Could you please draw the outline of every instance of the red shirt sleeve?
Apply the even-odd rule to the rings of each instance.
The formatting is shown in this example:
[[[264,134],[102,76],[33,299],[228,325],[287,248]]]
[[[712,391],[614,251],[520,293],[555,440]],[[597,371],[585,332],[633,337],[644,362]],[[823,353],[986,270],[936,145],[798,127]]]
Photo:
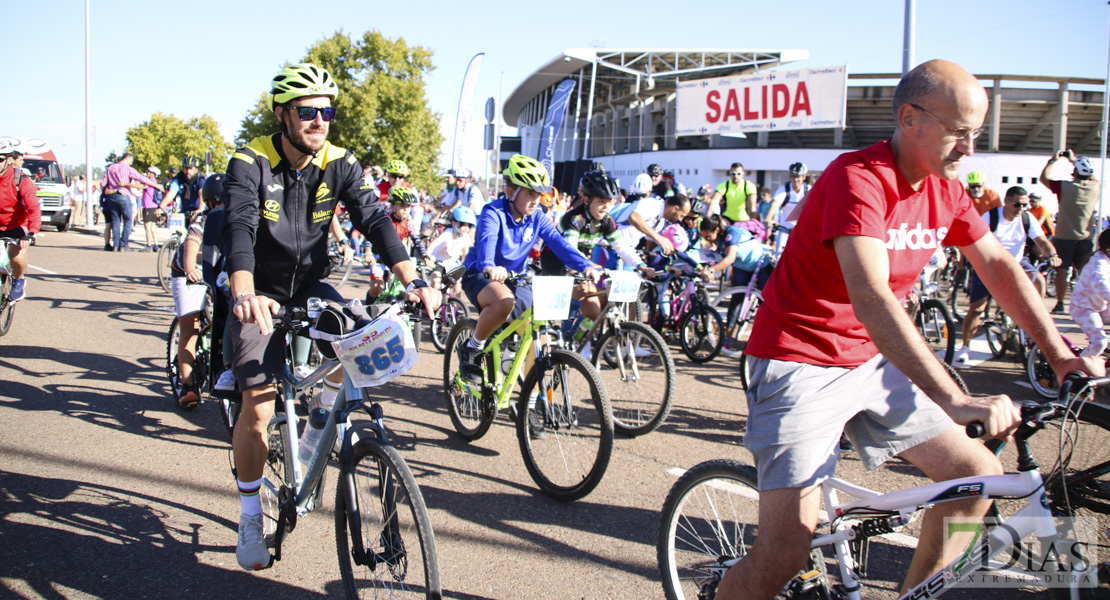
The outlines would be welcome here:
[[[1051,192],[1059,196],[1062,188],[1060,180],[1048,180],[1047,185]],[[1043,180],[1042,183],[1046,183]]]
[[[38,233],[41,229],[41,209],[37,197],[37,191],[36,187],[29,177],[25,177],[20,181],[19,192],[21,201],[24,205],[25,209],[26,218],[23,224],[33,233]]]

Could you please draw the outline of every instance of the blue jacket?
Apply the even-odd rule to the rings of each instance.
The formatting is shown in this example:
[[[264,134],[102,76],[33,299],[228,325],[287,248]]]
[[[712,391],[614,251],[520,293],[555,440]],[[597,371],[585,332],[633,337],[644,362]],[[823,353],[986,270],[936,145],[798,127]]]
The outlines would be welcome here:
[[[464,263],[468,270],[481,272],[488,266],[502,266],[512,273],[523,273],[530,253],[539,237],[569,268],[581,272],[592,265],[587,258],[563,238],[545,214],[538,210],[518,223],[512,217],[509,207],[510,199],[499,199],[488,204],[479,217],[475,234],[476,244],[468,254]]]

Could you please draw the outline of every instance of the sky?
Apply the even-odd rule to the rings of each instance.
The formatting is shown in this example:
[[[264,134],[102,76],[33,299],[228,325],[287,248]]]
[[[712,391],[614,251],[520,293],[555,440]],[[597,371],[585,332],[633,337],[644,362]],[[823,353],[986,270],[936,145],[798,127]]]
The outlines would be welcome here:
[[[435,69],[426,79],[429,106],[441,115],[442,148],[440,165],[448,165],[463,74],[472,56],[485,53],[467,139],[465,164],[481,175],[483,107],[488,97],[507,97],[518,84],[565,49],[590,47],[660,49],[803,49],[811,58],[782,67],[788,69],[848,64],[850,73],[891,73],[901,71],[905,1],[873,1],[679,2],[658,1],[525,3],[496,0],[466,3],[456,1],[384,2],[333,0],[324,3],[240,0],[172,2],[113,0],[90,0],[91,122],[96,132],[90,152],[92,165],[102,165],[107,154],[125,148],[125,131],[159,112],[185,119],[206,114],[214,116],[229,143],[235,139],[241,121],[286,61],[299,61],[311,45],[341,29],[356,38],[369,29],[432,50]],[[917,0],[915,64],[934,58],[950,59],[979,74],[1013,74],[1106,78],[1110,8],[1105,0],[971,0],[965,1]],[[6,46],[18,56],[0,83],[0,136],[35,137],[51,143],[63,165],[84,164],[85,3],[72,0],[9,3],[4,9]]]

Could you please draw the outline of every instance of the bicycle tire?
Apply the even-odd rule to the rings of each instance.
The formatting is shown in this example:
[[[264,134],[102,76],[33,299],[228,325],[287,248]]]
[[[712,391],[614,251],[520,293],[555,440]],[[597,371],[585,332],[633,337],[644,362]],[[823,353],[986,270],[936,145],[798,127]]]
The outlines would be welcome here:
[[[465,389],[462,383],[462,377],[459,372],[458,347],[468,342],[476,325],[476,319],[468,318],[457,323],[449,335],[444,356],[444,370],[443,379],[445,399],[452,423],[457,433],[466,441],[474,441],[485,435],[494,421],[496,408],[485,389],[489,386],[482,385],[480,395],[476,397]]]
[[[626,321],[621,323],[619,331],[610,330],[598,340],[593,357],[593,364],[609,396],[615,432],[626,437],[637,437],[654,431],[665,421],[672,408],[676,383],[675,365],[669,349],[659,334],[643,323]],[[646,356],[636,356],[638,350],[647,350]],[[618,362],[618,349],[622,358]]]
[[[1055,372],[1037,344],[1034,343],[1029,350],[1026,361],[1026,373],[1032,387],[1040,396],[1050,399],[1058,398],[1059,384]]]
[[[170,293],[171,263],[176,252],[179,242],[176,237],[171,237],[159,250],[157,256],[157,274],[160,285],[165,292]]]
[[[700,305],[695,307],[682,317],[679,327],[681,346],[685,355],[694,363],[704,363],[713,359],[720,353],[724,339],[724,323],[719,313],[715,310],[705,305]]]
[[[431,320],[429,328],[433,345],[442,354],[447,347],[447,339],[456,324],[461,320],[469,318],[469,311],[464,303],[456,298],[448,298],[436,313],[435,318]]]
[[[3,304],[3,308],[0,311],[0,336],[6,335],[10,329],[12,323],[14,319],[15,302],[10,301],[10,296],[12,285],[12,276],[7,273],[0,273],[0,300]]]
[[[336,288],[343,287],[348,280],[352,271],[353,267],[353,261],[346,261],[344,260],[340,262],[339,269],[341,269],[343,274],[339,282],[336,286]]]
[[[1007,340],[1005,335],[1005,331],[999,323],[992,321],[987,321],[981,326],[992,354],[994,358],[1001,358],[1005,356],[1007,348]]]
[[[614,430],[612,413],[608,397],[596,371],[582,356],[567,350],[552,349],[543,370],[540,361],[531,369],[522,386],[517,413],[517,437],[526,467],[532,478],[546,496],[560,502],[570,502],[583,498],[595,489],[603,477],[612,453]],[[537,388],[542,373],[549,388],[538,391],[537,406],[542,398],[553,405],[540,416],[530,407],[532,390]],[[584,380],[584,390],[581,382],[569,382],[572,369]],[[543,421],[542,433],[532,424],[533,416]]]
[[[955,356],[956,332],[955,322],[944,304],[937,299],[927,299],[922,304],[917,314],[916,321],[917,328],[932,350],[944,362],[950,365]]]
[[[712,460],[695,466],[682,475],[671,488],[663,504],[657,539],[657,561],[666,599],[671,600],[691,600],[714,597],[718,582],[712,571],[727,561],[742,557],[755,540],[758,527],[758,494],[756,469],[733,460]]]
[[[287,417],[285,413],[280,413],[272,417],[267,428],[267,454],[263,475],[279,492],[283,487],[292,495],[294,484],[293,460],[297,460],[297,452],[290,442],[286,430]],[[281,508],[279,494],[264,484],[260,487],[259,494],[263,517],[263,530],[268,548],[274,547],[277,528]],[[292,531],[294,523],[287,523],[286,532]]]
[[[378,598],[383,592],[390,598],[424,598],[438,600],[442,598],[437,548],[429,514],[421,492],[408,466],[396,450],[374,438],[360,440],[354,445],[351,463],[347,468],[355,484],[351,492],[357,503],[353,510],[362,527],[362,536],[367,552],[374,552],[369,567],[355,564],[348,533],[349,521],[348,478],[342,475],[336,489],[335,518],[337,553],[344,590],[349,599]]]
[[[176,400],[179,367],[177,359],[177,349],[179,344],[180,334],[180,328],[176,315],[171,322],[167,337],[166,366],[166,370],[172,392]]]

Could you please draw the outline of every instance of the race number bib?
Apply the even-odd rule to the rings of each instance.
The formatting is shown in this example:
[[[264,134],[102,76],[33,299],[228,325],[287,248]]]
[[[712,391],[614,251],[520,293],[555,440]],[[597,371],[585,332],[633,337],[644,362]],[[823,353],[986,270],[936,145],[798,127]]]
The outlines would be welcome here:
[[[404,318],[399,315],[399,307],[394,307],[364,328],[333,344],[342,366],[356,387],[362,388],[379,386],[409,371],[419,358],[411,332]]]
[[[574,278],[570,277],[555,277],[535,276],[533,280],[533,317],[537,320],[563,320],[569,316],[571,296]]]
[[[636,273],[625,271],[614,271],[609,273],[608,296],[608,301],[613,302],[631,302],[637,299],[642,280]]]

